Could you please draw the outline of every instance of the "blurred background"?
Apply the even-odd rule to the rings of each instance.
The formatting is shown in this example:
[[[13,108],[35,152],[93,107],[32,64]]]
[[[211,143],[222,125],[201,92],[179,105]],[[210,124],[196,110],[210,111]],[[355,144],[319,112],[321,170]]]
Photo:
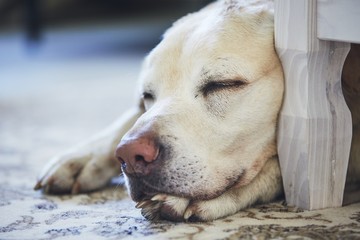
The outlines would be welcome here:
[[[149,23],[158,24],[158,28],[164,27],[179,17],[189,12],[197,10],[209,2],[209,0],[107,0],[103,1],[95,0],[52,0],[48,1],[44,0],[0,0],[0,25],[2,29],[17,28],[23,28],[28,38],[34,40],[40,39],[43,31],[44,30],[58,26],[67,26],[79,24],[79,23],[92,25],[90,23],[107,24],[116,22],[131,23],[141,23],[145,25]]]
[[[54,155],[89,137],[105,127],[113,121],[134,102],[133,97],[137,78],[143,57],[160,41],[162,33],[175,21],[182,16],[199,9],[211,1],[208,0],[40,0],[0,0],[0,169],[9,169],[9,164],[26,166],[39,163],[41,165]]]
[[[131,61],[135,58],[142,57],[158,43],[163,32],[178,18],[190,12],[196,11],[209,2],[204,0],[108,0],[102,1],[93,0],[0,0],[0,79],[2,94],[6,93],[6,85],[13,84],[20,70],[22,75],[26,76],[27,81],[37,81],[37,75],[28,74],[28,67],[32,70],[41,67],[47,68],[47,64],[55,62],[59,63],[57,75],[61,75],[61,64],[70,61],[78,61],[100,60],[96,64],[104,65],[103,61],[127,58]],[[91,69],[95,75],[96,69]],[[39,62],[46,65],[39,66]]]

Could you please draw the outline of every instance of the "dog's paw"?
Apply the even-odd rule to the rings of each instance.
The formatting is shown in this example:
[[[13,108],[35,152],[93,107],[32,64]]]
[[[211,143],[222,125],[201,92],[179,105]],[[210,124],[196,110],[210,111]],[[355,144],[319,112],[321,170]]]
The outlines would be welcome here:
[[[184,220],[191,222],[201,222],[210,221],[228,216],[236,213],[239,209],[239,204],[233,201],[229,201],[228,197],[223,197],[219,197],[211,200],[203,201],[196,201],[192,202],[187,208],[184,214]]]
[[[153,221],[164,220],[168,220],[178,222],[184,221],[184,213],[189,204],[189,200],[185,198],[177,197],[164,194],[158,194],[150,199],[144,200],[140,202],[136,205],[137,208],[141,208],[141,212],[144,217],[149,220]]]
[[[96,154],[90,151],[73,151],[66,154],[55,157],[45,167],[39,177],[34,190],[43,189],[45,193],[55,194],[76,193],[92,191],[100,188],[106,185],[112,177],[120,173],[120,163],[106,154]]]
[[[199,202],[195,202],[190,205],[186,210],[184,214],[184,220],[186,221],[193,222],[197,222],[210,221],[218,218],[219,215],[215,209],[210,209],[206,201],[201,201]]]
[[[158,194],[151,198],[138,202],[135,208],[140,208],[143,216],[147,219],[151,221],[166,220],[178,222],[195,222],[210,221],[233,214],[238,210],[237,203],[227,202],[230,199],[221,197],[210,200],[202,201],[192,201],[188,199],[164,194]]]

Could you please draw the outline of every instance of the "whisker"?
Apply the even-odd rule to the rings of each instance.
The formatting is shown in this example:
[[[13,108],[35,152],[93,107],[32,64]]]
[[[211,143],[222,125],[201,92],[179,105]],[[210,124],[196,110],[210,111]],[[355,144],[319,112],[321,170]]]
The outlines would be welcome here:
[[[113,193],[114,195],[115,191],[117,191],[120,186],[124,184],[123,180],[122,182],[117,181],[113,182],[116,183],[114,190],[113,188]],[[119,178],[123,176],[125,174],[121,173],[115,178]]]

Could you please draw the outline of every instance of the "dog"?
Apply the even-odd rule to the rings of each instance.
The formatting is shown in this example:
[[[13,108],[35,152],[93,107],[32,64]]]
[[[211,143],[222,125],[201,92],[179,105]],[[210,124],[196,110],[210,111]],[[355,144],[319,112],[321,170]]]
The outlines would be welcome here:
[[[96,190],[106,185],[112,177],[124,172],[126,185],[130,195],[146,218],[152,220],[165,219],[173,221],[208,221],[228,216],[256,203],[266,203],[283,196],[283,188],[276,147],[276,135],[278,116],[282,104],[284,85],[282,66],[274,46],[273,2],[266,0],[227,1],[219,0],[194,13],[180,19],[164,34],[163,39],[149,54],[144,61],[139,80],[138,105],[124,114],[118,121],[88,142],[54,158],[44,169],[35,188],[42,189],[48,193],[76,193]]]

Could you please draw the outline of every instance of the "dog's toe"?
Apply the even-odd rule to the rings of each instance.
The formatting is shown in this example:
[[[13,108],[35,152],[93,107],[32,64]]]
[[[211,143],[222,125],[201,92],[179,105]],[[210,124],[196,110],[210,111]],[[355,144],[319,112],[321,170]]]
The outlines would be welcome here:
[[[142,209],[141,212],[144,217],[149,220],[154,221],[161,220],[180,221],[184,221],[183,215],[189,203],[189,199],[163,194],[158,194],[151,198],[152,199],[141,201],[135,206]]]
[[[73,158],[69,156],[68,158],[64,157],[59,157],[52,160],[47,166],[41,174],[37,183],[35,186],[35,190],[43,189],[45,193],[59,194],[66,193],[70,193],[73,188],[76,178],[90,157],[91,156],[85,156],[81,158]],[[78,188],[77,186],[74,187]]]
[[[161,202],[153,201],[149,200],[146,200],[139,202],[136,207],[139,208],[141,208],[141,214],[148,220],[152,221],[156,221],[160,220],[160,214]]]
[[[229,197],[225,195],[210,200],[198,201],[194,201],[189,205],[184,213],[184,217],[185,221],[193,222],[197,222],[210,221],[227,216],[233,214],[239,210],[231,197],[231,193]]]
[[[198,208],[198,204],[191,204],[186,210],[184,214],[184,219],[185,221],[194,222],[198,222],[205,221],[202,217],[203,213],[201,212],[199,206]]]
[[[184,214],[184,217],[185,221],[194,222],[199,222],[210,221],[229,215],[228,209],[226,206],[226,201],[222,202],[217,199],[212,199],[214,200],[200,201],[196,201],[191,203],[187,208]]]
[[[100,188],[106,185],[110,180],[114,176],[120,173],[120,164],[117,160],[113,159],[103,159],[99,157],[95,157],[93,156],[83,167],[76,177],[76,179],[72,187],[72,192],[73,194],[81,192],[86,192],[95,190]]]

